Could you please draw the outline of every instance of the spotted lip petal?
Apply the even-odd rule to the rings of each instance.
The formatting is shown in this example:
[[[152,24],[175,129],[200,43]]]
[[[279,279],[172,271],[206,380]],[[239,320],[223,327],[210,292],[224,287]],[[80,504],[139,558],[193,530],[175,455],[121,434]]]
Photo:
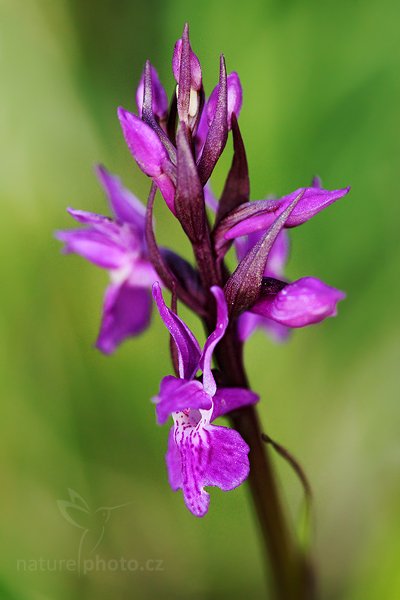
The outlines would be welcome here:
[[[249,448],[238,433],[234,430],[219,426],[205,425],[206,426],[186,430],[181,427],[174,428],[170,435],[166,459],[171,487],[175,490],[182,489],[186,506],[195,516],[200,517],[204,516],[208,510],[210,497],[203,487],[208,486],[216,486],[225,491],[229,491],[240,485],[247,477],[249,473],[249,462],[248,458]]]

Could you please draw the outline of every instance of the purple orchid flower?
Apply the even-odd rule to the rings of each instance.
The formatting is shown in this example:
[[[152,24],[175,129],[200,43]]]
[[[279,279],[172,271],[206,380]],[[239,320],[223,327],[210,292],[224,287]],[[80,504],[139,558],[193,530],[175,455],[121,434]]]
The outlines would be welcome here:
[[[224,56],[220,55],[218,83],[206,101],[200,62],[190,45],[188,25],[184,26],[182,37],[175,44],[172,61],[173,74],[177,84],[171,105],[154,67],[147,61],[136,92],[137,115],[119,107],[118,115],[127,146],[139,167],[152,181],[146,210],[115,176],[100,167],[98,174],[110,202],[113,218],[71,209],[68,213],[84,227],[56,233],[67,253],[74,252],[110,272],[111,282],[106,292],[97,347],[108,355],[124,340],[143,331],[150,322],[153,296],[161,317],[171,336],[170,352],[175,374],[164,377],[154,400],[158,424],[163,424],[172,416],[166,459],[169,481],[173,490],[182,490],[185,504],[194,515],[201,517],[207,513],[210,500],[206,487],[215,486],[225,491],[238,487],[248,476],[251,462],[251,488],[264,534],[268,538],[282,598],[292,597],[293,585],[286,573],[298,573],[298,582],[309,582],[308,564],[287,538],[289,553],[277,537],[281,524],[285,539],[287,533],[270,463],[263,458],[265,437],[254,406],[260,397],[249,389],[243,357],[243,343],[256,328],[261,327],[277,340],[285,340],[293,329],[317,323],[336,314],[338,302],[345,297],[344,293],[313,277],[304,277],[292,282],[286,281],[284,271],[289,249],[288,229],[302,224],[348,193],[348,187],[331,191],[323,189],[319,179],[281,198],[250,201],[250,180],[245,147],[238,121],[242,105],[242,86],[236,71],[227,75]],[[194,261],[190,263],[171,249],[159,247],[154,230],[154,205],[158,189],[179,223],[192,248]],[[229,132],[233,143],[233,157],[219,200],[212,194],[209,181],[227,143]],[[176,313],[177,302],[182,302],[199,317],[208,332],[216,324],[202,348],[189,328]],[[236,247],[238,263],[232,271],[224,257],[233,243]],[[173,308],[166,306],[158,280],[172,293]],[[220,415],[230,417],[235,429],[213,424]],[[214,215],[212,227],[206,205]],[[291,563],[296,555],[300,564]]]
[[[64,253],[77,253],[96,265],[109,271],[112,284],[107,288],[104,301],[102,321],[96,345],[104,354],[111,354],[120,343],[128,337],[137,335],[149,326],[152,308],[151,287],[157,277],[148,257],[144,235],[145,215],[145,208],[135,196],[123,186],[119,178],[111,174],[103,167],[98,167],[97,172],[100,181],[107,195],[115,219],[84,211],[68,209],[69,214],[79,223],[83,224],[86,228],[56,232],[56,237],[65,244]]]
[[[164,423],[171,414],[175,422],[170,433],[166,458],[170,485],[174,491],[182,489],[186,506],[195,515],[200,517],[207,513],[209,502],[209,494],[204,490],[204,486],[216,486],[225,491],[231,490],[238,486],[247,478],[249,471],[248,453],[249,449],[247,445],[236,431],[225,427],[212,425],[216,418],[241,407],[256,403],[259,397],[250,390],[238,388],[217,388],[211,368],[212,353],[215,347],[224,335],[228,323],[227,306],[223,291],[218,286],[211,289],[217,304],[217,321],[215,329],[208,338],[202,351],[192,332],[180,318],[166,306],[158,283],[153,285],[153,294],[161,317],[173,338],[178,351],[179,369],[179,377],[167,376],[161,382],[159,394],[155,399],[158,423]],[[198,370],[202,370],[202,382],[195,378]]]

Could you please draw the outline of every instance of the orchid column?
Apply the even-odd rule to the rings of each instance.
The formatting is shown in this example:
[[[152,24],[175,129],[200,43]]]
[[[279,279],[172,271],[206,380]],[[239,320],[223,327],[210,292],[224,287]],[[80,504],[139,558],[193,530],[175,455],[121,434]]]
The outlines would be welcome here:
[[[345,297],[343,293],[313,277],[304,277],[289,283],[283,275],[289,246],[288,229],[302,224],[348,192],[349,188],[328,191],[323,189],[319,180],[282,198],[251,201],[246,154],[238,123],[242,102],[242,88],[236,72],[227,75],[224,58],[220,59],[218,83],[207,99],[204,93],[200,63],[190,46],[188,29],[185,25],[182,37],[175,45],[172,62],[176,86],[170,106],[155,69],[148,61],[136,93],[137,115],[119,107],[118,114],[128,148],[141,169],[153,181],[146,209],[132,193],[125,189],[118,178],[99,166],[98,175],[110,202],[113,218],[71,209],[69,214],[85,228],[58,232],[57,237],[65,243],[64,251],[77,253],[109,272],[111,281],[105,295],[102,320],[97,346],[103,353],[111,353],[126,339],[142,332],[150,322],[152,298],[169,333],[173,373],[164,377],[154,400],[158,424],[172,419],[166,456],[169,481],[173,490],[181,490],[186,507],[197,517],[203,517],[209,509],[210,497],[205,487],[216,486],[228,492],[248,479],[273,576],[276,598],[280,600],[310,599],[315,597],[313,575],[306,557],[300,552],[282,506],[255,406],[260,397],[250,387],[243,362],[243,345],[254,330],[260,327],[277,340],[287,339],[293,329],[317,323],[336,314],[337,303]],[[179,221],[193,249],[193,263],[157,243],[153,227],[153,207],[158,190],[171,211],[171,218]],[[233,138],[233,159],[220,200],[215,199],[208,182],[227,142],[230,130]],[[178,302],[186,304],[203,322],[207,335],[203,348],[178,314]],[[232,274],[226,266],[225,256],[234,244],[239,262]],[[232,428],[212,424],[221,415],[229,416]],[[171,307],[163,299],[167,289],[171,294]]]

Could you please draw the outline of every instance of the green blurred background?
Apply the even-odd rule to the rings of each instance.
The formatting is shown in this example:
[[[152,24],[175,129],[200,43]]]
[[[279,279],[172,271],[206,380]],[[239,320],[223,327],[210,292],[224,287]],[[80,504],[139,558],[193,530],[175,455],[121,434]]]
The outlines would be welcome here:
[[[93,349],[107,275],[77,257],[62,257],[52,231],[72,224],[65,212],[66,205],[104,213],[106,202],[92,172],[93,163],[102,161],[145,200],[150,182],[136,168],[123,140],[115,113],[118,104],[134,111],[134,94],[144,61],[151,57],[169,91],[174,86],[170,70],[171,50],[185,20],[190,21],[193,46],[202,62],[206,92],[216,83],[219,52],[224,51],[229,70],[238,70],[245,90],[241,124],[251,169],[253,199],[272,192],[282,194],[307,184],[318,173],[328,189],[352,184],[352,194],[292,234],[293,252],[289,268],[291,278],[314,274],[349,293],[338,318],[296,333],[289,345],[276,347],[259,332],[247,345],[247,364],[254,387],[262,396],[261,415],[267,432],[293,451],[302,463],[312,483],[316,502],[314,554],[319,569],[324,600],[400,598],[400,412],[398,388],[399,352],[398,193],[400,100],[398,30],[400,5],[393,0],[335,1],[321,2],[306,0],[191,3],[175,0],[85,0],[0,0],[0,92],[1,300],[0,534],[1,538],[0,600],[171,598],[178,599],[265,598],[262,557],[246,486],[228,494],[212,489],[211,510],[204,520],[196,520],[168,487],[164,463],[167,428],[157,428],[149,398],[156,392],[160,378],[170,372],[166,333],[156,317],[151,329],[107,359]],[[56,500],[68,498],[68,487],[80,493],[93,508],[132,503],[112,513],[97,553],[103,559],[163,560],[163,571],[97,571],[81,576],[64,568],[33,568],[40,560],[76,559],[81,531],[61,517]],[[303,493],[292,471],[276,460],[288,508],[297,520]],[[160,202],[158,228],[165,242],[177,236],[170,217]],[[214,188],[220,191],[231,148],[214,177]]]

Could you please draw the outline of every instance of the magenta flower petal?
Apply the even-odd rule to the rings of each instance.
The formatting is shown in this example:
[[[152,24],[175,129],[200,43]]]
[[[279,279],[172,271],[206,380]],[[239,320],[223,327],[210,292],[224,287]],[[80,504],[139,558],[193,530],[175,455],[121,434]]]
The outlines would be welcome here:
[[[137,258],[134,262],[130,273],[128,277],[129,282],[132,286],[136,287],[147,288],[149,291],[157,280],[158,276],[153,266],[147,258]]]
[[[97,175],[106,193],[112,210],[115,216],[119,221],[129,223],[137,227],[139,231],[144,231],[145,214],[146,210],[144,205],[140,201],[134,194],[124,187],[119,177],[110,173],[102,165],[96,167]]]
[[[244,342],[258,329],[264,330],[264,331],[274,342],[281,343],[287,341],[291,332],[290,328],[270,319],[248,311],[240,315],[238,322],[238,331],[239,339]]]
[[[159,137],[152,128],[135,115],[120,107],[118,110],[118,114],[124,137],[131,153],[141,169],[145,174],[151,177],[157,177],[161,175],[163,163],[168,160],[168,155]]]
[[[290,243],[288,232],[284,229],[283,229],[278,236],[270,251],[266,265],[266,268],[264,274],[267,277],[279,278],[283,276],[289,253]]]
[[[168,207],[174,215],[176,214],[174,202],[175,196],[175,187],[170,178],[166,174],[162,174],[154,178],[154,182],[155,181]]]
[[[213,411],[211,421],[230,412],[246,406],[253,405],[257,403],[259,399],[258,395],[250,390],[242,388],[218,388],[213,398]]]
[[[153,178],[157,184],[170,210],[175,214],[174,201],[175,189],[173,184],[168,175],[164,172],[164,168],[168,165],[171,167],[170,161],[167,153],[157,133],[148,125],[136,116],[120,107],[118,110],[118,114],[125,139],[131,153],[139,166],[145,174]]]
[[[224,427],[211,425],[207,429],[207,433],[209,437],[210,451],[204,474],[204,485],[217,486],[224,491],[229,491],[239,486],[247,477],[249,473],[249,463],[248,458],[249,448],[237,431]]]
[[[290,246],[288,232],[283,229],[277,237],[269,253],[264,274],[267,277],[282,278],[284,271],[288,257]],[[238,238],[235,242],[237,256],[239,261],[243,259],[251,248],[259,241],[263,234],[263,232],[254,232],[243,238]]]
[[[208,509],[210,498],[204,487],[209,486],[216,486],[225,491],[229,491],[240,485],[247,478],[249,471],[249,465],[248,456],[249,448],[237,432],[228,428],[210,425],[204,427],[192,428],[188,431],[184,426],[178,426],[170,437],[167,455],[166,457],[170,483],[173,489],[182,489],[186,506],[195,516],[201,517],[205,515]],[[181,474],[179,474],[179,460],[180,458]]]
[[[112,353],[121,342],[127,338],[141,333],[149,324],[151,316],[152,302],[151,295],[149,290],[130,286],[127,281],[120,285],[116,284],[111,285],[107,288],[103,308],[103,317],[100,332],[95,346],[104,353],[108,354]]]
[[[204,409],[209,410],[212,406],[212,399],[204,390],[203,386],[199,381],[182,379],[171,376],[165,376],[161,382],[159,394],[155,399],[157,418],[159,424],[165,423],[170,415],[175,412],[184,411],[188,409]]]
[[[305,277],[287,285],[278,293],[259,300],[251,309],[255,313],[269,318],[288,327],[301,327],[322,321],[327,317],[336,316],[337,312],[337,303],[345,298],[345,294],[341,291],[327,285],[319,279],[311,277]]]
[[[200,62],[198,58],[190,47],[190,63],[191,83],[191,87],[195,90],[200,90],[202,85],[202,74],[201,69]],[[175,44],[173,55],[172,63],[172,67],[175,80],[179,84],[180,73],[182,52],[182,38],[179,38]]]
[[[102,231],[112,234],[118,231],[118,226],[108,217],[94,213],[76,209],[70,207],[66,210],[76,221],[82,224],[90,226],[97,228]]]
[[[203,385],[206,392],[211,396],[215,395],[216,385],[211,369],[211,364],[212,354],[215,347],[224,335],[228,324],[228,310],[226,301],[223,290],[217,286],[213,286],[211,290],[216,300],[217,306],[217,320],[215,329],[208,338],[204,346],[200,361],[200,366],[203,372]]]
[[[218,208],[218,201],[208,181],[204,187],[204,196],[206,204],[210,210],[214,213],[216,213]]]
[[[234,113],[238,119],[242,105],[242,86],[238,74],[235,72],[231,72],[227,78],[227,107],[228,126],[231,130],[231,123],[232,113]],[[207,103],[206,109],[207,121],[209,127],[214,119],[216,109],[219,89],[219,85],[218,83],[212,92]]]
[[[169,432],[167,453],[166,454],[166,460],[168,475],[169,483],[173,491],[177,491],[177,490],[182,488],[182,465],[180,452],[177,445],[175,441],[175,426],[172,426]]]
[[[56,234],[57,239],[65,243],[64,253],[76,253],[98,266],[107,269],[117,269],[123,266],[126,262],[126,252],[123,247],[114,242],[101,232],[94,229],[58,231]]]
[[[195,375],[198,368],[201,352],[199,344],[193,334],[184,322],[171,310],[167,306],[164,301],[160,286],[157,281],[153,286],[153,296],[162,319],[165,325],[174,339],[178,350],[179,360],[179,365],[180,377],[183,379],[190,379]]]
[[[263,200],[251,202],[241,205],[234,215],[229,215],[223,225],[225,240],[233,239],[257,231],[264,231],[273,223],[277,216],[285,210],[299,193],[304,190],[304,192],[300,200],[285,223],[286,228],[294,227],[302,224],[314,216],[334,202],[344,196],[350,191],[349,187],[341,189],[330,191],[319,188],[301,188],[277,200]]]
[[[161,83],[157,71],[152,65],[150,68],[152,89],[152,109],[155,116],[161,121],[165,120],[168,112],[168,98],[164,88]],[[144,86],[145,72],[143,71],[136,93],[136,102],[139,116],[142,117],[142,111],[144,96]]]

